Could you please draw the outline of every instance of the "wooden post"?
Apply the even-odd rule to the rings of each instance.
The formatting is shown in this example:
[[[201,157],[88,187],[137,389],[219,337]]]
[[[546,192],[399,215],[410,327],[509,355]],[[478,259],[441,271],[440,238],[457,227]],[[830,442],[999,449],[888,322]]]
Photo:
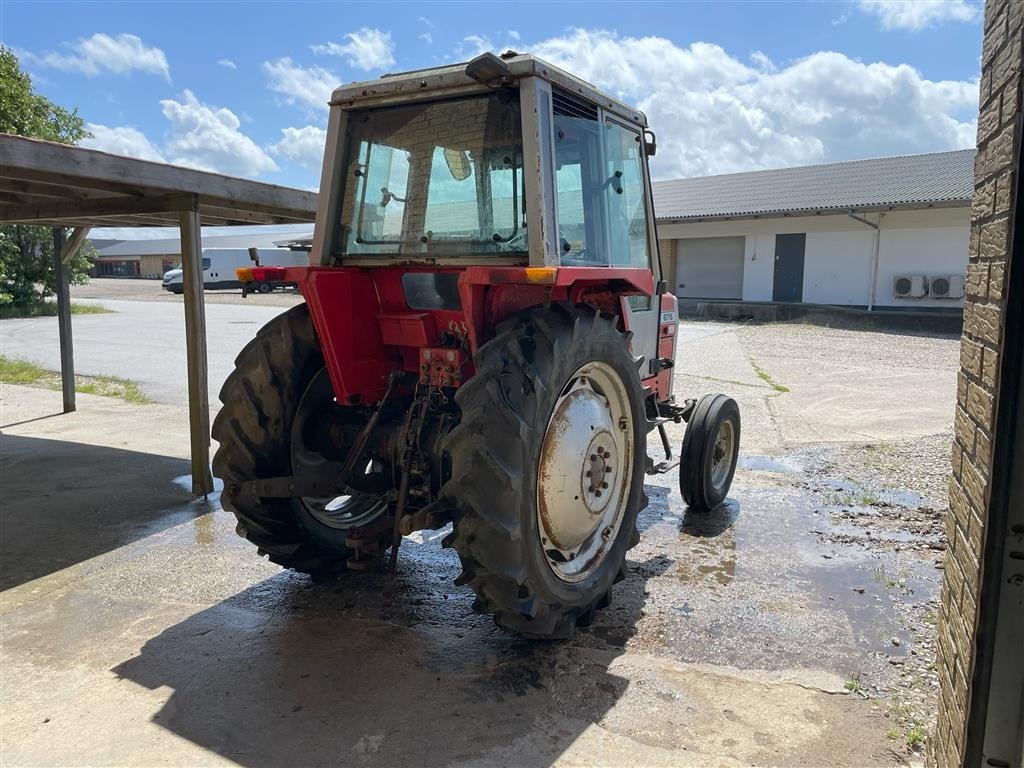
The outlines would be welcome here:
[[[195,496],[207,496],[213,489],[209,452],[210,434],[207,346],[202,271],[201,219],[198,210],[198,200],[194,196],[192,210],[180,211],[180,233],[183,280],[190,428],[192,491]]]
[[[63,227],[56,227],[52,229],[53,237],[53,250],[58,317],[58,321],[63,401],[63,413],[70,413],[76,411],[76,402],[70,298],[69,291],[69,278],[66,263],[62,257],[65,235]]]

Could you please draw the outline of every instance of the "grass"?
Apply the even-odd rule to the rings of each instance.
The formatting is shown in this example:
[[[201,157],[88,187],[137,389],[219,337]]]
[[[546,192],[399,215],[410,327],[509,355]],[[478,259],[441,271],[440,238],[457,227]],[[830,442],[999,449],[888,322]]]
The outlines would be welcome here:
[[[787,387],[774,381],[768,373],[759,366],[755,362],[751,361],[751,364],[759,378],[760,378],[776,392],[785,393],[791,390]]]
[[[907,596],[914,594],[914,589],[908,583],[909,573],[905,570],[901,570],[895,577],[891,576],[886,572],[884,567],[879,567],[874,574],[875,582],[884,584],[887,590],[891,591],[895,590]]]
[[[909,749],[916,751],[922,747],[927,738],[927,732],[924,726],[919,723],[915,723],[906,731],[906,743]]]
[[[844,507],[866,507],[873,506],[879,503],[880,499],[878,496],[867,491],[837,491],[824,494],[824,502],[830,505]]]
[[[0,319],[9,319],[33,317],[51,317],[57,315],[57,303],[53,301],[47,301],[28,310],[13,307],[9,304],[0,305]],[[71,304],[71,314],[83,315],[113,313],[114,311],[99,304],[86,302],[73,302]]]
[[[858,677],[849,680],[844,683],[844,689],[852,693],[860,695],[865,698],[868,698],[867,687],[863,684],[858,675]]]
[[[33,363],[23,360],[15,360],[0,355],[0,383],[15,384],[57,390],[61,390],[61,379],[59,373],[47,370]],[[75,387],[77,392],[102,396],[119,398],[128,402],[143,404],[153,402],[139,388],[135,382],[112,376],[75,376]]]

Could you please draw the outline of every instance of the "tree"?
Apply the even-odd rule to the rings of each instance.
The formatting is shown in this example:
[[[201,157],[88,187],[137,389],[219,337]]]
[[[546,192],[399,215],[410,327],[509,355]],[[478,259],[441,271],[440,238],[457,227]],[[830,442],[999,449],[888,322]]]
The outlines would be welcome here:
[[[0,306],[5,312],[30,313],[55,293],[52,232],[49,228],[23,225],[0,225]],[[10,49],[0,44],[0,132],[71,144],[89,136],[77,109],[70,111],[55,104],[34,91],[29,75],[21,69],[18,59]],[[68,266],[71,283],[86,282],[91,257],[95,252],[91,245],[84,245]]]

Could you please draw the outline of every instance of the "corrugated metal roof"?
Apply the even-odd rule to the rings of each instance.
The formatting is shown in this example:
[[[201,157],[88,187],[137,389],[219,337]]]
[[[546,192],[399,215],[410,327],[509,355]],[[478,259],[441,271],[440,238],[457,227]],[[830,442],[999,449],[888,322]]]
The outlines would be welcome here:
[[[923,207],[931,205],[969,205],[973,194],[975,149],[948,152],[877,158],[839,163],[656,182],[653,187],[656,216],[659,222],[713,218],[763,216],[767,217],[828,211]]]
[[[97,255],[101,258],[152,255],[180,255],[180,238],[171,238],[106,241],[112,243],[100,248],[97,244]],[[246,234],[202,237],[202,248],[242,247],[271,248],[284,237],[287,233],[276,232],[265,234]]]

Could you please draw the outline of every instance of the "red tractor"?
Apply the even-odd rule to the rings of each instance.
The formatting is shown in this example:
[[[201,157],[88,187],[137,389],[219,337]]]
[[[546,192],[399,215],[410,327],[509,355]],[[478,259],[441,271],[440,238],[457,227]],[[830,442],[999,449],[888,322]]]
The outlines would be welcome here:
[[[220,445],[212,466],[224,483],[223,506],[237,514],[238,531],[276,564],[318,576],[370,569],[390,551],[391,569],[403,534],[454,524],[443,544],[456,550],[463,566],[457,581],[475,589],[475,609],[493,614],[498,624],[529,637],[567,637],[610,600],[612,586],[623,574],[626,551],[638,542],[637,515],[647,505],[643,477],[674,468],[663,423],[686,420],[679,484],[691,511],[711,509],[725,499],[735,468],[741,430],[736,402],[720,394],[677,405],[672,393],[678,305],[661,280],[647,160],[656,148],[643,114],[536,57],[484,54],[467,64],[399,74],[337,89],[332,98],[316,225],[309,266],[275,269],[260,278],[296,282],[306,302],[274,319],[242,350],[220,394],[223,405],[212,430]],[[647,455],[647,434],[658,428],[667,458],[657,463]]]

